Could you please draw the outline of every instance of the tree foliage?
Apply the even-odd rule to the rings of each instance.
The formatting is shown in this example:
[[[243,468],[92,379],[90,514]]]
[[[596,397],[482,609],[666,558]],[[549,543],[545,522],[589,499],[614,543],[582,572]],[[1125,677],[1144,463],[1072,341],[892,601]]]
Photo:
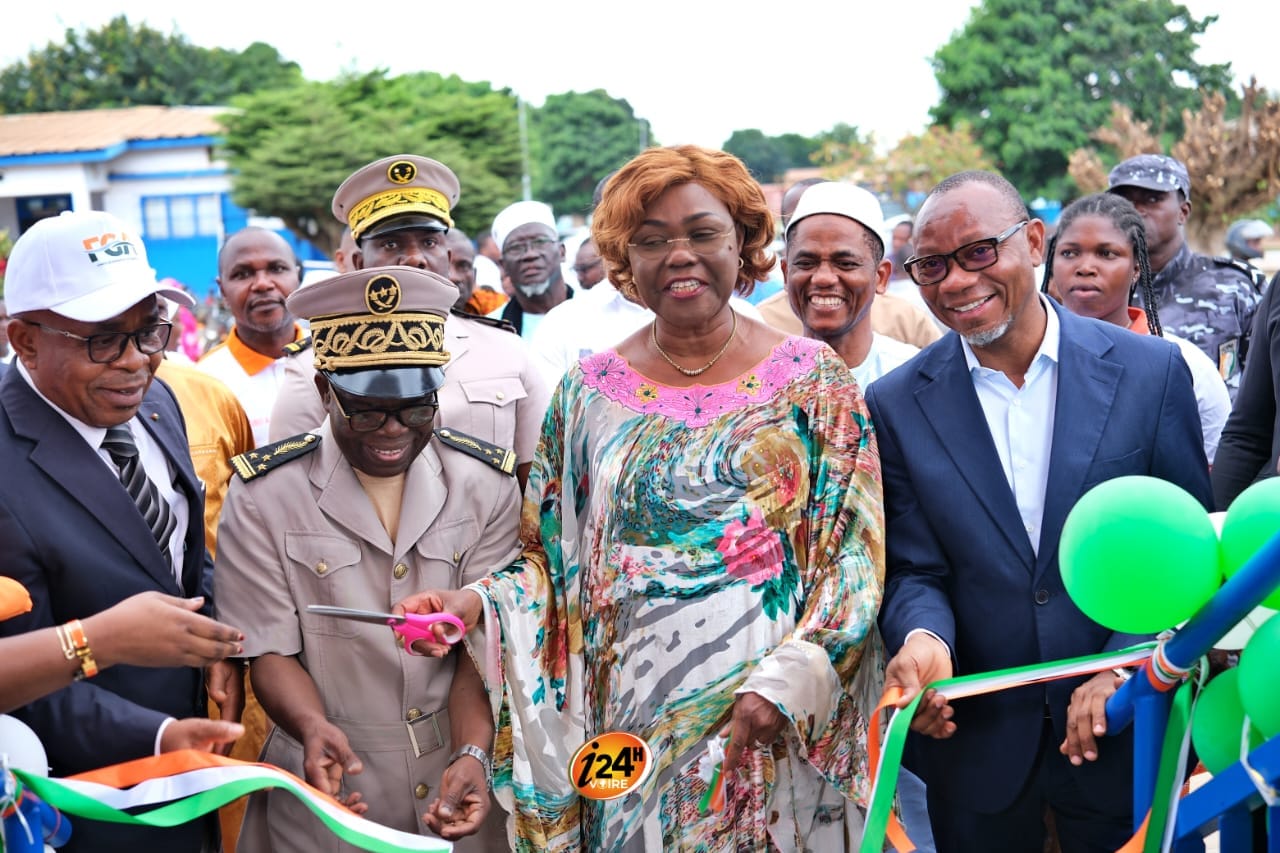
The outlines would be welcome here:
[[[931,113],[934,121],[951,127],[963,119],[971,124],[980,145],[1024,195],[1062,196],[1069,154],[1087,143],[1088,133],[1103,124],[1114,101],[1128,106],[1139,120],[1153,122],[1159,135],[1182,133],[1181,111],[1199,106],[1198,87],[1220,92],[1230,85],[1229,65],[1202,65],[1193,59],[1197,39],[1217,17],[1194,18],[1184,6],[1171,0],[985,0],[973,10],[965,27],[934,55],[933,62],[942,97]]]
[[[1251,215],[1274,201],[1280,193],[1280,101],[1268,97],[1254,79],[1242,88],[1240,115],[1227,119],[1227,101],[1223,93],[1204,93],[1200,110],[1183,113],[1184,135],[1172,147],[1170,153],[1186,165],[1191,182],[1192,212],[1186,227],[1189,241],[1201,251],[1216,252],[1231,221]],[[1090,134],[1092,139],[1105,147],[1109,155],[1106,164],[1097,150],[1083,147],[1071,155],[1070,175],[1083,193],[1105,190],[1110,165],[1141,153],[1161,153],[1165,150],[1146,123],[1135,120],[1129,108],[1117,104],[1107,125]]]
[[[521,170],[515,98],[509,91],[428,72],[388,78],[383,70],[347,76],[328,82],[303,82],[287,88],[255,93],[235,100],[235,110],[224,116],[224,153],[235,173],[232,192],[235,203],[266,216],[279,216],[296,233],[328,251],[336,246],[343,226],[333,218],[330,206],[334,191],[351,172],[373,160],[401,153],[421,154],[443,162],[458,175],[463,191],[453,213],[456,225],[470,232],[489,227],[496,212],[517,197]]]
[[[822,141],[792,133],[769,137],[757,129],[743,129],[734,131],[724,145],[724,150],[741,159],[756,179],[762,183],[776,183],[782,180],[787,170],[815,166],[814,159],[822,146]],[[833,142],[843,142],[843,137],[833,137]]]
[[[880,189],[904,198],[909,193],[926,193],[944,178],[957,172],[974,169],[991,170],[995,165],[975,140],[971,129],[966,122],[958,122],[953,129],[934,124],[920,134],[906,136],[879,162],[877,170],[881,183]]]
[[[531,130],[536,140],[533,176],[534,197],[551,205],[558,214],[576,213],[584,216],[590,211],[593,191],[600,179],[623,165],[640,151],[647,140],[651,143],[647,120],[638,119],[627,100],[610,97],[605,90],[597,89],[584,93],[570,92],[548,96],[542,107],[531,111]]]
[[[182,34],[167,35],[145,25],[132,26],[125,15],[119,15],[97,30],[78,31],[67,28],[64,43],[51,42],[43,48],[31,51],[26,59],[0,70],[0,113],[55,111],[143,105],[213,105],[226,103],[233,95],[301,81],[299,65],[284,60],[272,46],[257,41],[242,52],[193,46]]]

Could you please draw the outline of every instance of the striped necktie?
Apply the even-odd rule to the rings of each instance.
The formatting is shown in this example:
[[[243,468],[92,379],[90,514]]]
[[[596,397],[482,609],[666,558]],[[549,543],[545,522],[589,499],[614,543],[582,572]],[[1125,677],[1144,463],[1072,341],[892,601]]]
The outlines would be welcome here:
[[[119,478],[150,528],[167,562],[172,563],[169,541],[176,525],[176,521],[170,508],[155,484],[147,475],[139,457],[139,451],[127,426],[119,425],[108,429],[101,446],[109,455],[119,470]]]

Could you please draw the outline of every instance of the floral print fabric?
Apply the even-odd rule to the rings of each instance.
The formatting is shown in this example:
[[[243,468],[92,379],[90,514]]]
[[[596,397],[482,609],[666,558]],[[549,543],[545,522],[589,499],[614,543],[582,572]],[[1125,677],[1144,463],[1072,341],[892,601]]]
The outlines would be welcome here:
[[[494,790],[514,817],[518,850],[851,850],[857,841],[867,791],[866,721],[880,693],[883,657],[875,621],[883,590],[882,494],[875,442],[864,402],[844,363],[823,343],[788,337],[757,366],[730,382],[712,386],[668,387],[649,381],[611,350],[588,357],[565,377],[552,400],[526,492],[521,529],[526,549],[520,561],[474,586],[487,601],[483,632],[472,637],[499,724]],[[776,743],[744,751],[741,771],[727,781],[724,811],[701,815],[697,806],[706,789],[697,764],[730,716],[735,694],[754,691],[782,708],[790,724]],[[653,750],[655,767],[639,791],[608,802],[581,799],[571,786],[567,767],[575,750],[594,735],[621,730],[643,736]]]

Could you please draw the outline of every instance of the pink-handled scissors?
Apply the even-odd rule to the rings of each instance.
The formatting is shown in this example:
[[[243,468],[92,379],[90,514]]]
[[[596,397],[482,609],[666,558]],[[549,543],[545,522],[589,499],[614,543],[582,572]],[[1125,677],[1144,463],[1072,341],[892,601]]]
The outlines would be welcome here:
[[[451,645],[462,639],[466,632],[464,623],[451,613],[413,614],[397,615],[389,613],[323,605],[308,605],[307,610],[311,613],[390,626],[395,632],[403,637],[406,653],[417,655],[411,648],[414,642],[420,639],[436,642],[442,641],[432,629],[438,625],[444,626],[443,641]]]

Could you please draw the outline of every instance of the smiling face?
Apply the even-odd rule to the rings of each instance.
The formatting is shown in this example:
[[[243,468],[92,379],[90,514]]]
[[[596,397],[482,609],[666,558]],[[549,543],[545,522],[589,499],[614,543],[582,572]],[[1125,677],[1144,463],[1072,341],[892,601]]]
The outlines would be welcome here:
[[[1043,334],[1043,313],[1032,310],[1040,304],[1033,268],[1041,262],[1044,239],[1043,223],[1034,219],[995,248],[999,256],[993,265],[975,272],[965,271],[953,259],[947,276],[938,283],[920,288],[923,298],[942,323],[964,337],[973,347],[1003,347],[1033,339],[1032,355]],[[927,199],[917,219],[914,248],[916,257],[951,253],[962,246],[999,235],[1023,217],[995,187],[974,180]]]
[[[1130,298],[1139,270],[1133,247],[1126,234],[1108,218],[1100,215],[1086,215],[1076,219],[1058,235],[1053,262],[1053,278],[1064,305],[1075,314],[1091,317],[1125,327],[1129,325],[1128,309]]]
[[[404,473],[423,450],[433,434],[433,424],[415,428],[405,427],[394,414],[389,414],[380,428],[369,432],[359,432],[351,429],[347,416],[370,410],[394,411],[406,407],[434,403],[434,396],[412,399],[344,396],[340,406],[336,399],[336,392],[322,374],[316,374],[316,383],[327,411],[334,440],[348,462],[359,471],[374,477],[392,477]]]
[[[273,232],[260,229],[247,229],[230,237],[220,253],[218,283],[228,308],[234,316],[237,326],[254,333],[268,335],[292,326],[294,319],[285,306],[285,299],[300,285],[299,269],[293,252],[283,238]]]
[[[892,267],[888,260],[877,261],[871,244],[877,242],[861,224],[847,217],[831,214],[815,214],[794,223],[787,239],[785,258],[782,265],[787,293],[793,310],[800,319],[807,333],[829,342],[841,340],[861,324],[869,337],[870,325],[864,322],[868,316],[878,285],[887,283]]]
[[[726,307],[738,281],[741,238],[727,206],[699,183],[683,183],[665,190],[645,210],[642,223],[632,237],[632,243],[676,239],[682,242],[670,244],[660,257],[645,257],[630,249],[630,261],[636,290],[641,303],[655,312],[664,322],[682,326],[698,326],[710,320]],[[715,242],[715,248],[704,254],[691,250],[688,238],[708,237],[722,233],[726,235]]]
[[[130,341],[120,357],[105,365],[89,360],[87,344],[33,324],[37,323],[84,337],[113,332],[133,332],[163,320],[155,298],[149,297],[123,313],[100,323],[77,322],[48,311],[32,312],[21,317],[34,323],[12,322],[10,333],[13,344],[39,391],[62,410],[90,426],[107,428],[121,424],[135,416],[163,356],[162,352],[144,356]]]

